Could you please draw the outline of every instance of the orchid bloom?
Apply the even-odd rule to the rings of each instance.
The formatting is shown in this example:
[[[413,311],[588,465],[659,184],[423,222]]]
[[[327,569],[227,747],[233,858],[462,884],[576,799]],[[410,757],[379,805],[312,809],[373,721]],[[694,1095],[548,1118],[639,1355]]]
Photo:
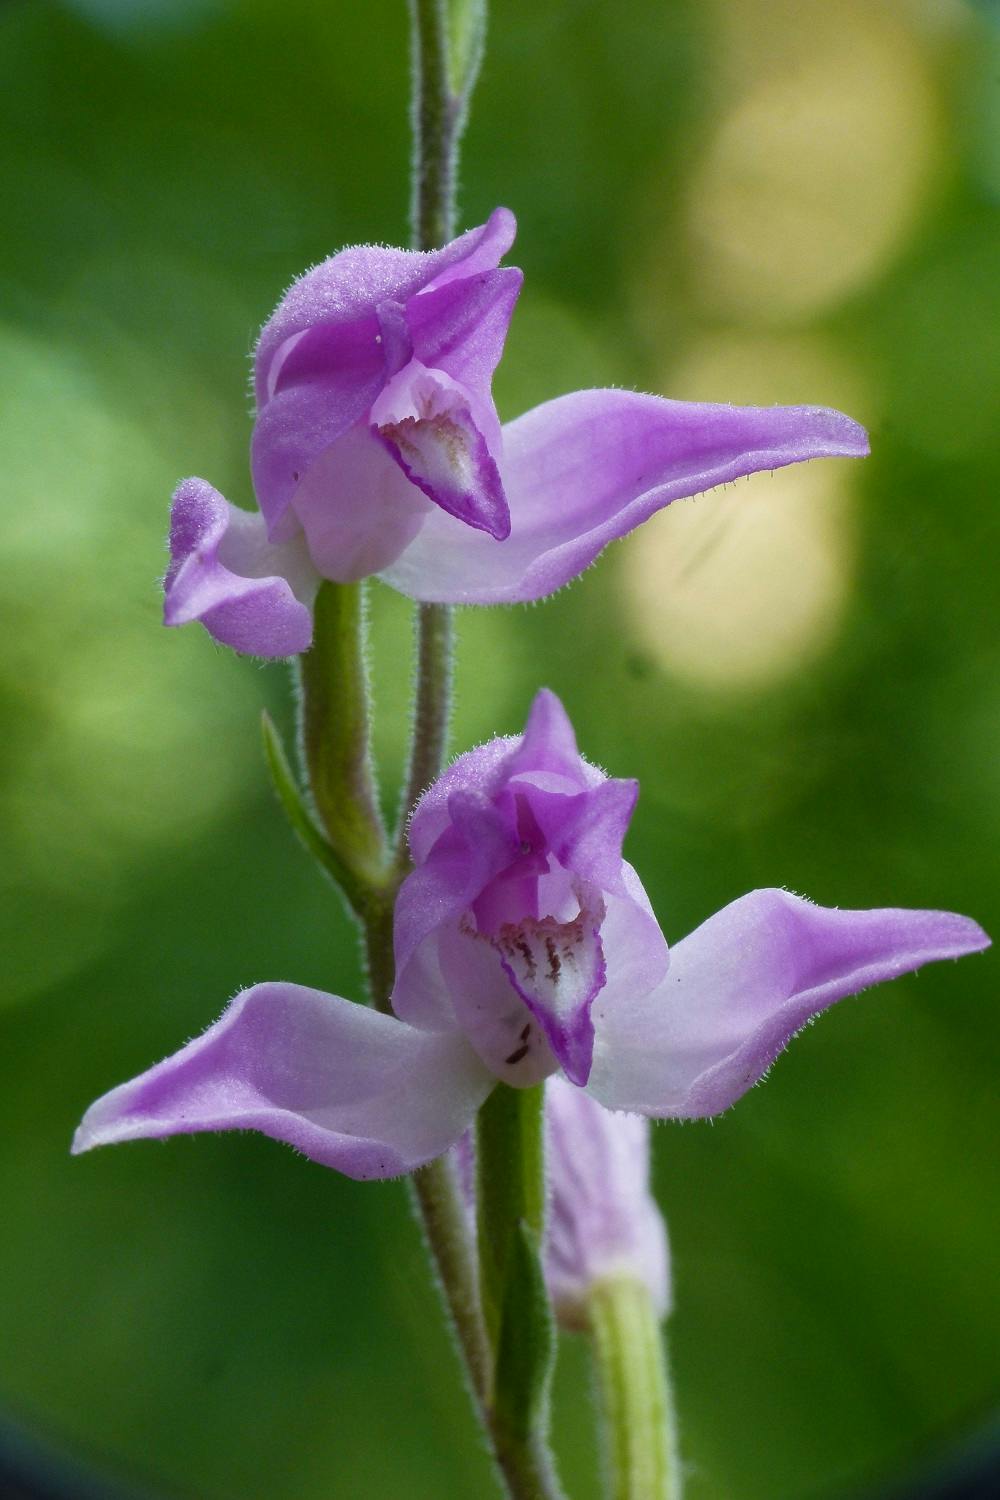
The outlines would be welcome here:
[[[312,641],[311,603],[322,578],[346,583],[373,574],[416,601],[491,605],[538,599],[561,587],[588,566],[608,543],[632,530],[668,503],[745,475],[819,457],[860,456],[868,452],[865,431],[839,412],[812,406],[762,408],[685,403],[617,389],[581,391],[544,403],[501,428],[490,390],[522,279],[520,270],[498,266],[516,232],[511,212],[498,208],[487,222],[432,253],[365,245],[342,250],[295,281],[262,331],[254,358],[257,416],[252,443],[252,473],[260,514],[233,508],[205,479],[186,479],[175,492],[164,602],[168,626],[199,619],[216,639],[245,653],[275,657],[303,651]]]
[[[462,1136],[497,1080],[524,1087],[558,1072],[605,1108],[658,1117],[695,1118],[722,1112],[759,1080],[796,1031],[837,1000],[931,962],[979,951],[990,941],[974,921],[952,913],[895,909],[856,911],[823,908],[778,889],[757,890],[727,905],[669,952],[641,883],[619,853],[637,796],[636,783],[607,777],[580,757],[566,712],[551,692],[536,697],[523,737],[494,740],[459,757],[418,803],[409,828],[414,869],[400,888],[395,921],[397,979],[390,1016],[326,993],[286,983],[261,983],[241,993],[201,1038],[91,1105],[76,1135],[74,1151],[134,1138],[253,1127],[354,1178],[384,1178],[410,1171],[442,1153]]]

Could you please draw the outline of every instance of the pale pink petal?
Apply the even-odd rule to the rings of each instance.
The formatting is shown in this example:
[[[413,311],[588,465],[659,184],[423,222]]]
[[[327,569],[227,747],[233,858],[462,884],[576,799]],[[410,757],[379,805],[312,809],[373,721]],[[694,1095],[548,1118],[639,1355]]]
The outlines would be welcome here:
[[[665,980],[648,995],[633,997],[609,990],[600,996],[593,1009],[597,1037],[590,1091],[605,1106],[657,1116],[698,1117],[722,1112],[758,1081],[797,1030],[812,1017],[840,999],[933,962],[985,949],[990,940],[971,919],[947,912],[894,909],[859,911],[821,908],[779,889],[752,892],[720,911],[674,948]]]
[[[97,1100],[87,1112],[73,1142],[74,1153],[127,1140],[231,1129],[253,1129],[291,1145],[311,1159],[357,1179],[386,1178],[410,1171],[444,1152],[469,1125],[494,1081],[459,1032],[429,1033],[336,996],[290,984],[260,984],[238,995],[217,1023],[177,1053]]]
[[[164,582],[164,623],[172,627],[198,619],[216,640],[241,652],[266,657],[284,657],[308,649],[312,636],[311,604],[320,581],[300,535],[279,546],[268,542],[262,516],[233,507],[205,480],[194,478],[183,481],[174,494],[171,517],[171,564]]]
[[[386,581],[407,595],[425,601],[486,604],[533,600],[556,590],[585,569],[609,542],[628,533],[668,503],[752,473],[819,457],[860,457],[869,450],[864,430],[842,413],[819,407],[754,408],[679,402],[618,390],[581,391],[544,404],[505,426],[501,477],[510,508],[511,533],[503,543],[452,525],[444,515],[431,517],[416,539],[383,574]]]

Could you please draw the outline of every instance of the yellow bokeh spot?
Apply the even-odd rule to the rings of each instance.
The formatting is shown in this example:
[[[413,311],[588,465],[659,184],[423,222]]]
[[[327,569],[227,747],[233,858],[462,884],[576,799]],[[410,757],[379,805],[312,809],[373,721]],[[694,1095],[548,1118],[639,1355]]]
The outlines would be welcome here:
[[[821,7],[753,0],[743,7],[724,7],[724,55],[731,75],[743,82],[693,174],[687,225],[696,288],[707,307],[724,315],[777,321],[804,317],[827,308],[859,289],[891,262],[911,232],[933,178],[938,156],[938,106],[924,53],[906,20],[870,3]]]
[[[709,689],[727,691],[760,688],[805,668],[832,642],[850,592],[855,554],[853,486],[858,465],[848,460],[819,460],[753,476],[694,500],[674,502],[625,543],[625,603],[631,629],[640,646],[672,674]],[[815,340],[707,340],[670,382],[691,399],[731,399],[758,404],[801,401],[836,405],[864,417],[869,405],[853,369]]]

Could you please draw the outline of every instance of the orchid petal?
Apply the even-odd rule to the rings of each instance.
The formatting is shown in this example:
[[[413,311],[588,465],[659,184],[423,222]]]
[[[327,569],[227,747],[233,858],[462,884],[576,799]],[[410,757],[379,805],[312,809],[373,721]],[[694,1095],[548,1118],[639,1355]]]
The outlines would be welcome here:
[[[595,787],[571,796],[530,786],[524,793],[547,845],[559,863],[579,877],[607,892],[622,894],[622,844],[637,802],[639,787],[637,781],[608,778]]]
[[[563,778],[573,785],[587,784],[581,773],[581,762],[574,729],[567,713],[559,698],[549,689],[543,688],[538,691],[531,705],[523,734],[516,748],[508,758],[505,768],[508,777],[541,772]]]
[[[272,388],[260,405],[251,443],[251,465],[254,488],[272,538],[280,538],[280,527],[301,483],[321,456],[357,423],[362,422],[381,387],[386,362],[377,320],[371,318],[340,326],[320,326],[300,334],[279,351],[271,367],[280,370]],[[358,505],[356,494],[351,503]]]
[[[624,859],[621,863],[622,895],[604,889],[606,915],[601,928],[602,942],[609,960],[606,982],[599,1007],[601,1011],[619,998],[626,1008],[640,995],[645,995],[663,982],[670,962],[670,952],[646,892],[634,868]]]
[[[436,997],[427,984],[427,955],[411,969],[411,963],[440,924],[455,922],[471,907],[486,884],[509,864],[517,852],[516,838],[486,798],[471,791],[455,790],[448,799],[449,821],[424,862],[414,869],[400,888],[394,912],[394,946],[397,977],[392,999],[394,1012],[415,1026],[439,1026],[450,1011],[443,992]]]
[[[549,1182],[549,1215],[546,1227],[545,1270],[547,1284],[561,1321],[568,1327],[587,1327],[586,1301],[597,1282],[622,1276],[638,1278],[648,1288],[658,1315],[664,1316],[670,1303],[669,1249],[664,1221],[650,1190],[650,1127],[648,1119],[604,1110],[587,1091],[572,1086],[557,1075],[549,1079],[545,1088],[546,1165]],[[458,1144],[456,1157],[470,1149]]]
[[[268,542],[262,517],[233,507],[208,482],[193,477],[182,482],[174,494],[171,518],[171,564],[165,580],[164,622],[171,627],[199,619],[215,639],[244,653],[267,657],[284,657],[308,649],[312,636],[311,604],[319,582],[300,536],[278,546]]]
[[[426,367],[442,369],[472,393],[472,415],[494,457],[501,452],[500,426],[490,392],[491,379],[501,356],[513,310],[524,278],[518,269],[506,267],[485,273],[473,280],[452,281],[431,292],[424,292],[411,299],[405,311],[413,355]]]
[[[227,1129],[254,1129],[289,1144],[313,1160],[360,1180],[398,1176],[440,1155],[464,1132],[494,1082],[460,1033],[421,1033],[397,1020],[329,994],[290,984],[260,984],[238,995],[214,1026],[174,1055],[101,1098],[88,1110],[74,1139],[74,1153],[121,1141]]]
[[[491,1074],[514,1087],[533,1086],[555,1071],[558,1065],[545,1028],[512,983],[503,966],[496,943],[465,920],[442,924],[427,942],[436,945],[438,967],[453,1009],[454,1019]]]
[[[407,478],[364,421],[353,428],[323,452],[303,476],[294,495],[292,513],[304,530],[315,566],[323,576],[344,584],[378,571],[399,556],[434,511],[434,505]]]
[[[474,420],[471,393],[442,370],[430,370],[415,358],[384,387],[371,409],[370,420],[375,431],[406,477],[449,515],[500,540],[509,534],[511,520],[498,469],[485,436]]]
[[[414,862],[418,867],[425,862],[440,836],[450,826],[449,801],[455,791],[474,792],[487,799],[491,798],[505,778],[504,774],[509,754],[520,742],[518,737],[500,737],[462,754],[441,774],[423,794],[411,817],[408,830],[408,841]]]
[[[258,405],[265,404],[271,360],[286,341],[315,326],[350,323],[385,301],[405,302],[422,289],[430,291],[453,279],[472,277],[494,268],[513,242],[517,224],[508,209],[496,209],[485,224],[472,229],[435,252],[420,252],[366,245],[348,247],[296,279],[262,330],[254,357]]]
[[[605,913],[603,903],[596,904],[596,911],[583,906],[575,919],[561,922],[550,916],[537,919],[526,917],[516,924],[506,924],[491,940],[511,985],[541,1026],[553,1054],[571,1083],[583,1086],[590,1076],[595,1034],[590,1010],[607,977],[600,927]]]
[[[819,907],[779,889],[752,892],[718,912],[672,950],[670,967],[663,984],[643,997],[603,994],[594,1009],[597,1041],[589,1089],[604,1106],[662,1117],[702,1117],[723,1111],[757,1082],[792,1037],[812,1017],[840,999],[933,962],[985,949],[990,940],[971,919],[945,912],[893,909],[851,911]]]
[[[386,583],[422,601],[491,604],[537,599],[560,587],[586,568],[609,542],[628,533],[668,503],[752,473],[819,457],[861,456],[869,450],[863,428],[837,411],[815,407],[754,408],[677,402],[617,389],[575,392],[535,408],[504,428],[503,482],[511,513],[511,534],[502,545],[470,531],[459,532],[444,516],[433,516],[405,552],[383,573]]]

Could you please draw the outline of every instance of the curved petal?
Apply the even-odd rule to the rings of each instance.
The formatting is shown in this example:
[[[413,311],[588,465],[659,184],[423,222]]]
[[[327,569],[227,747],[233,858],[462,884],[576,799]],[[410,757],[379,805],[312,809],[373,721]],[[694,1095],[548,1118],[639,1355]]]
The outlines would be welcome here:
[[[419,866],[425,862],[437,841],[449,825],[449,800],[455,792],[474,792],[487,800],[495,794],[503,780],[504,767],[510,753],[520,742],[519,737],[499,737],[462,754],[426,790],[413,812],[408,829],[408,840],[414,863]]]
[[[398,1015],[415,1024],[438,1024],[427,1019],[426,984],[421,970],[410,975],[410,965],[423,944],[440,925],[458,921],[487,884],[517,856],[517,831],[487,800],[475,792],[461,789],[453,791],[448,801],[449,824],[427,856],[404,880],[396,900],[393,923],[396,981],[391,1004]]]
[[[271,365],[281,369],[273,388],[260,404],[251,443],[251,467],[255,493],[273,539],[280,538],[282,521],[301,483],[328,449],[366,416],[381,387],[386,364],[377,321],[372,318],[341,326],[321,326],[303,333],[283,347]]]
[[[546,687],[536,693],[531,705],[523,734],[517,747],[508,758],[506,772],[508,777],[543,772],[564,779],[570,784],[583,786],[587,784],[573,726],[558,696]]]
[[[441,370],[430,369],[414,358],[385,386],[371,408],[370,420],[379,437],[408,480],[446,512],[470,526],[502,539],[510,533],[510,517],[498,470],[485,435],[476,424],[469,391]]]
[[[515,1087],[533,1086],[559,1067],[543,1025],[511,983],[494,942],[465,922],[442,924],[431,940],[437,944],[437,961],[457,1021],[472,1046],[492,1075]]]
[[[549,1079],[545,1089],[545,1121],[549,1208],[545,1242],[545,1277],[561,1320],[570,1326],[586,1327],[586,1301],[596,1282],[617,1276],[636,1277],[647,1286],[659,1316],[665,1315],[670,1301],[669,1249],[664,1221],[650,1190],[650,1125],[643,1117],[606,1111],[585,1091],[556,1076]],[[456,1151],[469,1155],[469,1146]]]
[[[616,389],[577,392],[539,406],[505,427],[501,475],[511,512],[511,534],[501,545],[482,535],[461,533],[442,516],[434,516],[382,577],[406,595],[426,602],[501,603],[537,599],[559,588],[586,568],[609,542],[626,534],[668,503],[749,474],[819,457],[861,456],[869,451],[863,428],[837,411],[814,407],[757,408],[677,402]]]
[[[553,1054],[571,1083],[585,1086],[591,1071],[594,1043],[593,1004],[606,979],[605,951],[601,939],[601,924],[606,910],[594,893],[590,893],[590,905],[582,906],[576,918],[562,922],[551,916],[505,924],[490,940],[500,957],[503,972],[541,1028]]]
[[[343,584],[378,572],[401,553],[435,509],[433,503],[409,481],[364,420],[325,450],[307,471],[295,493],[290,513],[304,529],[313,563],[323,576]]]
[[[647,894],[634,868],[626,861],[621,861],[621,879],[623,894],[605,893],[606,914],[601,929],[603,943],[608,957],[606,983],[598,1007],[599,1013],[615,1002],[628,1007],[661,984],[668,970],[671,954]]]
[[[199,619],[216,640],[243,653],[267,657],[285,657],[308,649],[312,638],[311,603],[319,582],[301,537],[279,546],[268,543],[262,516],[233,507],[205,480],[193,478],[183,481],[174,494],[171,516],[171,564],[164,583],[164,623],[171,627]]]
[[[495,267],[513,242],[516,226],[512,213],[499,207],[485,224],[472,229],[437,251],[419,252],[367,245],[349,247],[322,262],[293,283],[262,330],[255,353],[255,372],[258,405],[265,404],[271,361],[284,342],[317,325],[347,323],[372,311],[378,304],[388,301],[403,302],[425,287],[428,291],[458,277],[472,276]]]
[[[642,999],[600,997],[593,1010],[598,1037],[589,1089],[606,1106],[650,1115],[689,1118],[713,1115],[725,1109],[757,1082],[797,1030],[816,1014],[842,998],[932,962],[982,950],[990,941],[974,921],[952,913],[896,909],[849,911],[819,907],[776,888],[753,892],[727,906],[672,949],[670,968],[662,985]]]
[[[466,1129],[494,1081],[459,1033],[420,1033],[396,1019],[332,995],[290,984],[261,984],[241,993],[209,1030],[168,1059],[102,1097],[87,1112],[73,1140],[74,1153],[125,1140],[229,1129],[254,1129],[289,1144],[313,1160],[360,1180],[398,1176],[442,1154]]]
[[[491,379],[501,356],[513,310],[522,285],[522,273],[514,268],[503,268],[472,278],[449,282],[436,290],[419,294],[410,301],[405,312],[414,355],[424,366],[441,369],[470,391],[473,417],[494,456],[501,452],[500,427],[491,395]]]
[[[533,786],[526,786],[523,793],[544,839],[545,846],[567,871],[608,893],[623,894],[622,875],[622,846],[636,803],[639,789],[637,781],[608,778],[595,787],[578,793],[553,792]]]

